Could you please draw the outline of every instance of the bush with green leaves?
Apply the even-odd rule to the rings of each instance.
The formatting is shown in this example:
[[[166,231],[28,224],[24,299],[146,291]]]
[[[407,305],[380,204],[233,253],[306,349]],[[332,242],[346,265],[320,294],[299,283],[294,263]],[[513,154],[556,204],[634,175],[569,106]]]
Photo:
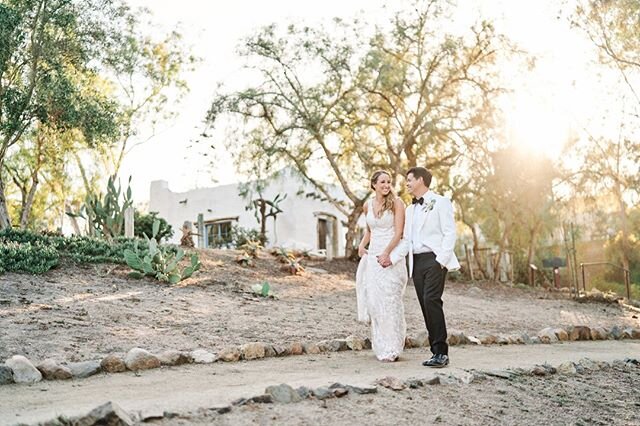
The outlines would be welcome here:
[[[231,228],[231,239],[233,246],[237,249],[241,249],[241,247],[251,241],[254,242],[258,242],[263,248],[267,242],[267,238],[261,234],[259,230],[253,229],[249,229],[236,225]]]
[[[156,237],[157,241],[167,240],[173,236],[174,234],[172,227],[164,218],[158,217],[158,212],[151,212],[147,214],[135,210],[134,215],[134,236],[141,238],[145,236],[151,236],[153,231],[153,224],[157,219],[160,223],[158,233]]]
[[[269,283],[265,281],[266,282],[264,282],[260,284],[256,284],[251,287],[252,292],[257,295],[266,298],[275,298],[275,296],[271,289],[271,287]]]
[[[0,241],[0,272],[24,272],[34,274],[41,274],[58,265],[59,261],[59,254],[55,247],[38,242],[33,243],[29,242],[22,243],[9,241]]]
[[[170,246],[166,246],[159,244],[156,238],[160,225],[158,220],[153,223],[152,230],[152,237],[150,238],[145,235],[145,239],[147,246],[146,250],[140,249],[136,240],[133,249],[124,249],[124,257],[128,266],[135,270],[128,275],[133,278],[141,278],[145,276],[150,276],[162,281],[169,282],[175,284],[189,277],[195,272],[199,270],[201,265],[197,253],[191,255],[189,265],[181,270],[179,264],[185,255],[184,250]]]

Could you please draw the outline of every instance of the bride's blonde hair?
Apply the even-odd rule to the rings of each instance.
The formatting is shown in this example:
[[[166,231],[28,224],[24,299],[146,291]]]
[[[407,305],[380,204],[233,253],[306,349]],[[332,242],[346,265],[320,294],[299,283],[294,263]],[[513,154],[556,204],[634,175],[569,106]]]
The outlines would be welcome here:
[[[390,210],[394,215],[394,202],[396,197],[392,188],[389,193],[384,196],[382,208],[378,214],[378,218],[382,216],[386,210]],[[391,178],[391,174],[385,170],[378,170],[373,173],[371,179],[371,189],[375,190],[374,186],[377,182],[378,178],[383,174],[385,174]],[[374,215],[375,215],[375,210],[373,211]]]

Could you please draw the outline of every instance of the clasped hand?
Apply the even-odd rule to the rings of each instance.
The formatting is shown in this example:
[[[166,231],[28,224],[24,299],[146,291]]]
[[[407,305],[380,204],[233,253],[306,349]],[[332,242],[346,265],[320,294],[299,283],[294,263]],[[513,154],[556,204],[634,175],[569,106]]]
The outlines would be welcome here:
[[[376,257],[379,264],[384,268],[385,268],[391,265],[392,263],[389,255],[384,253],[380,255],[379,255]]]

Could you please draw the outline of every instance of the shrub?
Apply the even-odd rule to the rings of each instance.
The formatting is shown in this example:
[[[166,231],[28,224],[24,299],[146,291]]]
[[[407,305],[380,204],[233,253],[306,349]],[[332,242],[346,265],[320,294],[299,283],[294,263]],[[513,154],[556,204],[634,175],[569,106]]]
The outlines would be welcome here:
[[[156,237],[158,241],[166,240],[172,237],[174,233],[170,224],[163,218],[157,216],[158,212],[151,212],[148,214],[140,213],[137,209],[134,213],[134,235],[142,239],[145,235],[149,237],[152,235],[153,229],[153,224],[157,219],[160,223],[158,233]]]
[[[249,242],[258,242],[263,248],[267,242],[267,238],[261,234],[258,230],[254,229],[249,229],[236,225],[232,227],[231,234],[231,241],[233,245],[236,249],[240,249],[241,247]]]
[[[25,272],[33,274],[41,274],[58,265],[59,261],[59,256],[58,252],[53,246],[44,244],[40,242],[31,243],[29,242],[21,243],[17,242],[5,241],[0,243],[0,272],[6,271],[13,272]]]
[[[128,248],[124,250],[124,257],[127,263],[134,271],[128,275],[134,278],[141,278],[145,276],[151,276],[161,281],[165,281],[175,284],[191,276],[195,271],[199,270],[201,265],[197,253],[192,253],[190,260],[190,265],[180,271],[178,265],[186,253],[180,248],[176,249],[171,246],[161,246],[156,238],[160,225],[157,219],[153,224],[152,229],[152,238],[148,238],[145,234],[145,241],[147,245],[146,250],[140,248],[137,240],[134,244],[133,250]]]

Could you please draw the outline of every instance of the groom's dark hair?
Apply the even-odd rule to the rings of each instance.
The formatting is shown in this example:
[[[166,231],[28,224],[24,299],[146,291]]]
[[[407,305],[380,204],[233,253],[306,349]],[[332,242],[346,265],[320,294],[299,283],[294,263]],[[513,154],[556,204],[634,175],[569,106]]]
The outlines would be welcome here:
[[[416,179],[418,178],[422,178],[424,183],[427,188],[430,187],[431,181],[432,179],[432,175],[426,168],[422,167],[412,167],[407,171],[406,175],[412,174]]]

